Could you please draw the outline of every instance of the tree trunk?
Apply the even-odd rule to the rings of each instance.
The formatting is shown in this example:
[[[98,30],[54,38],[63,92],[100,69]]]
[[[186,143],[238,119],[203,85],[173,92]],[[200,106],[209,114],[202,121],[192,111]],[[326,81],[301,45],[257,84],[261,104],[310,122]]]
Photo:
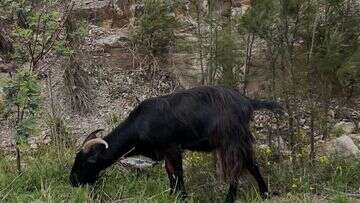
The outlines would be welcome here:
[[[327,91],[330,91],[328,87],[328,83],[326,80],[325,83],[322,85],[324,86],[322,103],[323,115],[323,120],[322,131],[323,135],[322,139],[324,140],[328,139],[329,135],[328,126],[328,114],[330,106],[330,101],[329,94],[331,94]]]
[[[314,126],[315,116],[314,109],[315,108],[311,107],[310,125],[310,157],[311,163],[314,163],[315,157],[315,139]]]
[[[243,88],[243,94],[245,95],[247,94],[247,90],[249,71],[250,73],[249,65],[251,61],[252,53],[253,44],[255,36],[254,34],[248,34],[247,40],[246,45],[247,43],[246,49],[246,53],[244,67],[244,71]]]
[[[16,143],[16,159],[17,167],[17,171],[19,175],[22,173],[21,166],[21,159],[20,150],[17,145]]]
[[[203,44],[201,30],[201,4],[200,6],[201,1],[195,1],[196,6],[197,20],[197,28],[198,46],[199,58],[200,62],[201,74],[201,82],[200,80],[201,85],[204,85],[205,83],[205,77],[206,79],[203,63]]]
[[[270,125],[269,127],[268,125],[268,145],[272,150],[272,142],[273,132]]]

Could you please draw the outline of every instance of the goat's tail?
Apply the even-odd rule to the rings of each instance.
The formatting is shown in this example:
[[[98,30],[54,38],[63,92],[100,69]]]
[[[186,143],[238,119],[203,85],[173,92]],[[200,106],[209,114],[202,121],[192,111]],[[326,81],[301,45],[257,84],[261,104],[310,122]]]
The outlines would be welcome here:
[[[284,110],[284,109],[278,102],[272,101],[266,101],[254,100],[250,100],[251,104],[254,110],[258,110],[265,109],[269,110],[279,115],[281,115],[283,116],[287,114]]]

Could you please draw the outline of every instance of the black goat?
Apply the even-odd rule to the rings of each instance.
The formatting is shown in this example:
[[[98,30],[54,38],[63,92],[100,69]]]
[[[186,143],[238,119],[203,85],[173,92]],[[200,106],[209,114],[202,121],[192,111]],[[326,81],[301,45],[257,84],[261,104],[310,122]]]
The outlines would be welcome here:
[[[70,177],[72,185],[77,186],[95,182],[100,171],[110,166],[122,156],[129,156],[140,154],[158,161],[165,160],[165,168],[170,181],[171,192],[181,192],[182,198],[186,195],[183,178],[182,157],[183,150],[210,151],[216,150],[217,158],[223,178],[231,184],[225,202],[235,202],[238,180],[243,169],[247,169],[255,178],[258,184],[261,196],[265,199],[268,195],[267,186],[262,177],[254,157],[253,144],[253,137],[249,130],[249,124],[254,110],[263,108],[282,112],[281,106],[274,102],[259,101],[248,99],[235,90],[218,86],[213,87],[199,87],[159,97],[148,99],[140,103],[130,114],[128,118],[102,139],[95,136],[98,130],[90,134],[85,141],[82,149],[76,156]]]

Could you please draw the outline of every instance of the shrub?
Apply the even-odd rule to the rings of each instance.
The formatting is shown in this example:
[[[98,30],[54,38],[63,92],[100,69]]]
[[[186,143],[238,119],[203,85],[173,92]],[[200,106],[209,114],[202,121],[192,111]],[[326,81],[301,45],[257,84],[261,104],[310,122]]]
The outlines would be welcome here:
[[[47,126],[50,130],[50,135],[53,142],[52,142],[59,150],[63,150],[65,148],[74,147],[75,140],[65,122],[63,117],[61,116],[54,116],[48,115],[46,122]]]
[[[38,80],[33,73],[27,70],[23,70],[18,73],[12,79],[8,81],[4,88],[5,96],[5,102],[6,112],[11,114],[11,113],[16,115],[16,122],[15,120],[17,134],[18,138],[22,138],[27,137],[31,134],[35,132],[36,119],[36,115],[40,107],[40,103],[41,99],[40,94],[41,89]]]
[[[174,45],[175,39],[174,31],[177,26],[177,22],[175,18],[171,13],[171,5],[167,4],[167,1],[163,0],[145,0],[144,5],[144,9],[143,14],[139,18],[134,30],[132,34],[132,39],[133,43],[141,48],[145,53],[164,58],[168,54],[170,47]]]

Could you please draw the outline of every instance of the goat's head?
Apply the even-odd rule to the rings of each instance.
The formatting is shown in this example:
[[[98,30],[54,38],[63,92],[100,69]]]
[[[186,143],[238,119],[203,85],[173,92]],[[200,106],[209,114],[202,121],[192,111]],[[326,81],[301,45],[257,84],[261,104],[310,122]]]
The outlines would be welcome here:
[[[101,138],[99,138],[95,135],[99,132],[104,130],[100,129],[89,134],[85,140],[80,151],[76,155],[74,163],[71,172],[70,177],[70,181],[73,186],[77,186],[94,183],[97,180],[99,172],[103,169],[102,158],[105,151],[109,147],[107,142]]]

